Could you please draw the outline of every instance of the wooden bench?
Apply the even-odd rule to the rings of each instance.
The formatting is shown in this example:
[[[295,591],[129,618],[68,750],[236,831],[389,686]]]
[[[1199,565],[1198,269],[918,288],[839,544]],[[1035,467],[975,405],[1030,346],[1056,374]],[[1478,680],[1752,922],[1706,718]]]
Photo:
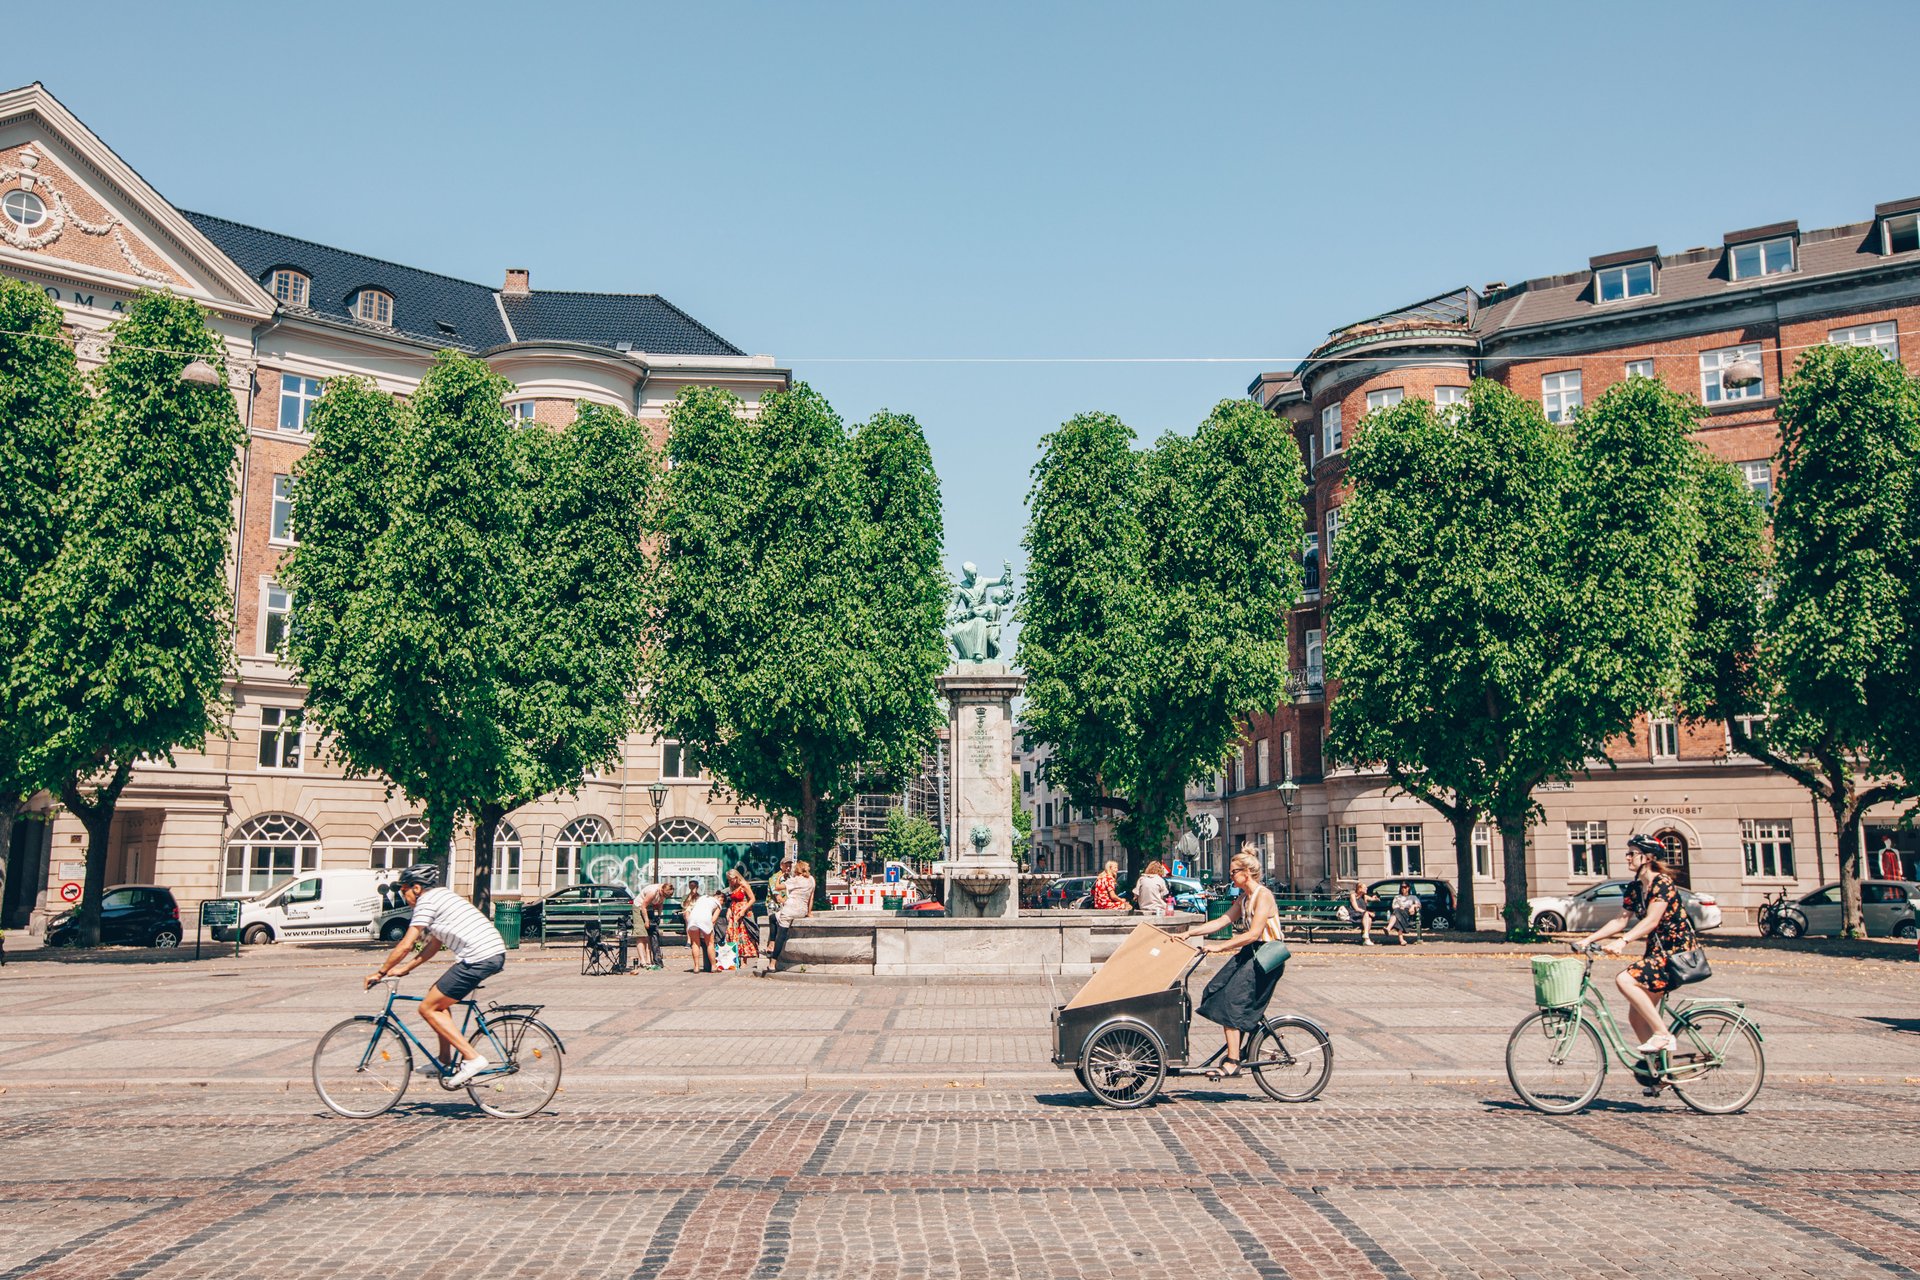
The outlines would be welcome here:
[[[1323,931],[1361,932],[1360,921],[1342,918],[1342,908],[1346,906],[1346,898],[1308,898],[1276,897],[1275,902],[1279,920],[1284,929],[1297,930],[1305,934],[1308,941],[1316,941],[1316,934]],[[1375,933],[1384,937],[1387,919],[1376,916]],[[1421,936],[1421,919],[1416,917],[1411,932],[1416,939]]]

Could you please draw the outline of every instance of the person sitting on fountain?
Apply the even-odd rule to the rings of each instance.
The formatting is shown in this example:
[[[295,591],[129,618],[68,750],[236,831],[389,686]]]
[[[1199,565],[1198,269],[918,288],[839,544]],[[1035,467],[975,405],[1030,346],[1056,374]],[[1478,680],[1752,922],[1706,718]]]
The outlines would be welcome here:
[[[1097,910],[1113,910],[1124,909],[1127,905],[1124,895],[1120,894],[1117,889],[1118,862],[1109,860],[1105,864],[1103,871],[1095,880],[1092,892],[1092,907]]]

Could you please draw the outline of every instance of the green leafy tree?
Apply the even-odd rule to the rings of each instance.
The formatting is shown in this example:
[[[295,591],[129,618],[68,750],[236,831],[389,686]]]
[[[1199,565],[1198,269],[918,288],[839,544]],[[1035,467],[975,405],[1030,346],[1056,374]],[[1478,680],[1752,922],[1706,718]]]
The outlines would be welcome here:
[[[734,396],[717,389],[689,388],[672,406],[669,448],[675,464],[666,476],[659,520],[657,591],[644,713],[667,736],[689,743],[736,794],[796,819],[800,859],[823,867],[841,806],[855,791],[887,785],[917,767],[937,725],[934,680],[945,661],[941,626],[945,601],[938,484],[924,437],[911,417],[883,412],[850,433],[823,398],[804,384],[767,396],[750,416]]]
[[[313,446],[295,472],[293,520],[301,538],[281,570],[294,595],[288,648],[327,746],[354,775],[381,774],[427,813],[429,859],[446,862],[455,825],[470,820],[475,835],[473,900],[484,910],[489,904],[495,830],[508,812],[542,795],[577,786],[586,770],[614,758],[634,719],[648,574],[643,548],[654,470],[644,427],[620,411],[583,403],[566,430],[518,429],[510,422],[501,399],[512,387],[478,360],[444,352],[405,405],[362,380],[335,378],[312,412]]]
[[[1437,807],[1454,826],[1461,919],[1472,921],[1471,828],[1479,814],[1491,815],[1501,830],[1507,906],[1524,914],[1528,893],[1525,838],[1539,784],[1583,771],[1642,710],[1671,702],[1681,685],[1703,525],[1696,485],[1702,457],[1688,437],[1699,408],[1651,379],[1632,379],[1608,392],[1566,427],[1548,423],[1537,406],[1488,381],[1476,382],[1464,407],[1444,413],[1413,399],[1367,418],[1347,451],[1353,494],[1343,506],[1339,546],[1329,549],[1328,677],[1336,682],[1329,747],[1342,758],[1383,763],[1396,784]]]
[[[74,354],[61,329],[62,313],[39,287],[0,277],[0,890],[4,890],[7,860],[15,819],[45,781],[33,775],[30,760],[35,723],[21,712],[20,668],[33,621],[25,605],[28,585],[51,564],[60,542],[58,465],[61,449],[76,437],[87,401]]]
[[[1838,837],[1843,933],[1860,937],[1860,826],[1869,807],[1920,797],[1920,666],[1914,658],[1920,639],[1920,384],[1873,349],[1822,347],[1807,352],[1784,388],[1779,413],[1782,475],[1770,549],[1762,542],[1756,508],[1735,514],[1745,494],[1722,493],[1715,554],[1698,604],[1702,642],[1693,669],[1697,712],[1729,721],[1732,745],[1801,784],[1830,812]]]
[[[1012,853],[1017,862],[1025,865],[1029,857],[1032,839],[1032,813],[1023,805],[1020,770],[1016,767],[1012,770],[1011,803]]]
[[[1023,718],[1027,742],[1051,744],[1046,776],[1079,806],[1111,809],[1134,877],[1149,858],[1162,855],[1184,810],[1186,786],[1218,771],[1239,743],[1241,718],[1273,707],[1286,687],[1286,613],[1300,596],[1304,482],[1298,449],[1286,424],[1247,399],[1218,404],[1192,437],[1168,434],[1146,452],[1133,449],[1133,433],[1116,417],[1098,413],[1075,416],[1045,439],[1030,498],[1027,587],[1021,606],[1020,661],[1029,675]]]
[[[24,606],[32,628],[17,670],[16,709],[32,726],[31,773],[54,789],[87,832],[87,867],[77,932],[83,945],[97,945],[108,846],[117,803],[136,765],[197,747],[219,731],[223,681],[232,666],[230,597],[225,567],[233,526],[233,467],[242,434],[232,391],[226,386],[220,346],[198,305],[179,296],[147,292],[136,297],[113,328],[105,363],[92,377],[95,396],[60,463],[60,489],[54,512],[62,540],[50,563],[25,585]],[[197,356],[223,372],[218,386],[183,382],[180,371]]]
[[[889,813],[885,826],[875,841],[876,857],[882,865],[890,861],[897,861],[916,869],[941,857],[941,837],[936,827],[923,817],[910,814],[903,809],[895,809]]]

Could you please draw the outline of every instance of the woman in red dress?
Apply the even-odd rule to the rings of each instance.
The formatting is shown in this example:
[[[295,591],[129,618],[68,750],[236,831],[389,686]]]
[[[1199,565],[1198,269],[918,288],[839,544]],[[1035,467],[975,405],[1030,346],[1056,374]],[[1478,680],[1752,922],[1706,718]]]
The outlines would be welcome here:
[[[1108,860],[1102,872],[1095,880],[1092,893],[1092,908],[1099,910],[1123,909],[1127,905],[1124,898],[1117,891],[1118,862]]]
[[[726,940],[735,946],[740,962],[759,956],[758,925],[751,912],[756,898],[743,873],[736,867],[728,871],[728,923]]]

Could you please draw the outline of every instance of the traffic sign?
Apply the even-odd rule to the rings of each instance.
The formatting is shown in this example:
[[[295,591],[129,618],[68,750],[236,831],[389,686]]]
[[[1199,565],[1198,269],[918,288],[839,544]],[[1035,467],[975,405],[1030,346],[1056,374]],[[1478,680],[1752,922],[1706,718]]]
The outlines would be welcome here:
[[[70,881],[61,884],[59,891],[62,901],[68,903],[75,903],[79,901],[82,895],[82,884]]]

